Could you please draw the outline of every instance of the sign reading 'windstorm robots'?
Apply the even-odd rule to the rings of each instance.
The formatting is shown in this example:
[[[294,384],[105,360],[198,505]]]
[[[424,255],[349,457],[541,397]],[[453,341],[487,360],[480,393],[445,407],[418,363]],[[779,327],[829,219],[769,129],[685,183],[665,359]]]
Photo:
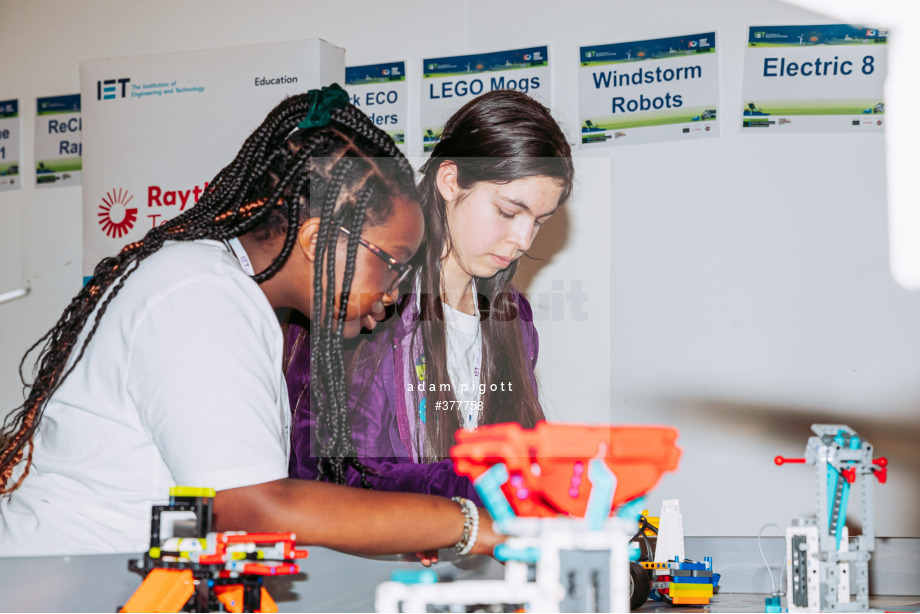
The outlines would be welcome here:
[[[83,275],[88,276],[100,258],[116,254],[124,245],[142,238],[146,231],[193,207],[217,172],[233,159],[246,137],[260,124],[270,110],[286,97],[344,80],[344,51],[321,40],[310,40],[233,48],[81,62],[81,86],[86,147],[83,162]]]
[[[808,25],[802,26],[756,26],[749,29],[748,47],[746,51],[743,87],[742,132],[879,132],[884,130],[884,108],[883,91],[887,60],[887,30],[849,25]]]
[[[715,32],[603,45],[580,47],[579,92],[579,116],[583,146],[591,148],[603,145],[624,145],[717,136],[719,132],[718,110],[719,74]]]

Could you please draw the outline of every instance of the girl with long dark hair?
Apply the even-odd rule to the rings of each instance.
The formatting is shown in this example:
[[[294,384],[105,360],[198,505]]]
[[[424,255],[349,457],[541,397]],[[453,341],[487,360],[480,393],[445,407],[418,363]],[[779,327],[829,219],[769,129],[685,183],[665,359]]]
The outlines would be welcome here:
[[[570,148],[562,132],[546,107],[524,94],[503,89],[475,98],[455,113],[445,125],[441,138],[421,170],[420,190],[427,235],[417,258],[419,265],[406,287],[411,291],[400,300],[399,317],[389,329],[357,349],[351,373],[350,437],[365,472],[346,469],[346,482],[387,490],[400,490],[477,498],[470,482],[454,473],[448,454],[457,429],[511,421],[530,427],[545,416],[538,399],[534,370],[538,353],[538,339],[528,301],[511,283],[520,257],[526,253],[540,228],[569,197],[574,179]],[[286,335],[286,374],[295,412],[291,474],[305,479],[316,474],[321,454],[317,454],[314,418],[298,400],[309,397],[303,394],[309,357],[297,348],[306,331],[293,324]]]
[[[25,404],[6,418],[0,437],[0,553],[6,555],[142,551],[148,543],[151,503],[166,498],[170,485],[202,486],[216,489],[214,508],[217,530],[293,531],[302,542],[373,555],[457,545],[461,550],[489,553],[497,540],[488,521],[474,531],[476,511],[468,502],[407,494],[366,492],[340,486],[347,471],[366,473],[343,430],[348,428],[342,340],[374,325],[385,304],[393,302],[386,290],[405,275],[423,237],[424,223],[410,166],[389,138],[352,105],[343,89],[334,86],[283,100],[245,142],[236,158],[215,177],[197,205],[101,262],[55,326],[32,348],[41,347]],[[283,337],[273,310],[288,307],[311,315],[313,352],[311,399],[323,443],[317,481],[288,480],[290,413],[282,372]]]

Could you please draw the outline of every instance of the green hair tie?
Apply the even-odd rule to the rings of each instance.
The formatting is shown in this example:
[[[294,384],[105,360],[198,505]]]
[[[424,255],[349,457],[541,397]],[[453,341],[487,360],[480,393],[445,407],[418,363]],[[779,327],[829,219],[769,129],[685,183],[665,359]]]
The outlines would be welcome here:
[[[346,91],[336,83],[323,87],[319,90],[310,90],[311,101],[310,108],[305,118],[298,124],[298,128],[303,129],[325,126],[329,124],[332,109],[342,109],[349,101],[349,97]]]

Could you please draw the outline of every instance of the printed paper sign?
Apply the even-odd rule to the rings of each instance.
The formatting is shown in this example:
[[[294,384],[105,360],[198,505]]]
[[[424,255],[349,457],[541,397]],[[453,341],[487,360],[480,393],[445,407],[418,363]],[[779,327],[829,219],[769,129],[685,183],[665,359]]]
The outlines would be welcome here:
[[[624,145],[715,136],[719,134],[718,102],[719,96],[719,74],[715,32],[622,43],[580,47],[579,116],[583,146]]]
[[[82,172],[82,132],[81,99],[80,94],[41,98],[37,98],[37,112],[35,134],[35,148],[36,182],[37,187],[80,185]]]
[[[5,190],[17,189],[21,186],[20,175],[20,161],[21,125],[18,110],[18,100],[0,101],[0,191]]]
[[[86,173],[83,190],[83,272],[86,277],[101,258],[116,254],[126,244],[141,239],[148,230],[186,211],[196,203],[213,177],[235,157],[244,140],[284,98],[335,82],[344,83],[344,50],[318,40],[303,41],[81,62],[81,81],[87,137]]]
[[[472,98],[494,90],[509,89],[525,92],[548,107],[551,103],[550,74],[547,45],[522,49],[462,56],[424,59],[423,64],[424,80],[422,90],[421,121],[424,153],[430,152],[441,137],[443,125],[450,116]]]
[[[745,61],[743,88],[742,132],[877,132],[884,130],[884,107],[883,90],[887,61],[887,30],[847,25],[814,25],[810,26],[758,26],[750,28]]]
[[[405,63],[401,61],[381,64],[350,67],[346,67],[346,88],[350,96],[352,104],[362,110],[378,127],[387,132],[401,150],[406,153],[405,135],[408,111]]]

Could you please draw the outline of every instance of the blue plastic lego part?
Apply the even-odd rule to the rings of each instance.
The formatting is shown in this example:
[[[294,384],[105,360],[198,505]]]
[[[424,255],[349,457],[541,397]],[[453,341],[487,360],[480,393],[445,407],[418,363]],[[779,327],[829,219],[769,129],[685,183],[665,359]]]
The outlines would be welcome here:
[[[704,557],[705,570],[708,571],[712,571],[712,567],[713,559],[711,556],[706,556],[708,557]]]
[[[719,583],[720,577],[721,579],[721,574],[717,573],[713,573],[712,578],[712,583],[714,587],[717,587]]]
[[[508,481],[509,475],[506,465],[502,463],[497,463],[480,475],[474,482],[475,489],[495,522],[498,524],[498,528],[501,532],[504,524],[515,518],[515,513],[501,489],[502,485]]]
[[[616,486],[616,478],[603,459],[595,458],[588,462],[588,478],[592,485],[585,513],[585,519],[592,530],[601,530],[610,514]]]
[[[784,611],[781,604],[781,600],[779,596],[772,596],[765,599],[765,612],[769,614],[770,613],[781,613]]]
[[[684,570],[690,570],[711,571],[711,567],[707,568],[706,563],[686,562],[681,562],[679,568],[679,569]]]
[[[672,576],[669,582],[680,584],[710,584],[713,578],[711,577],[678,576]]]
[[[512,561],[518,561],[530,564],[536,564],[540,557],[540,552],[539,548],[532,547],[522,548],[514,548],[510,547],[506,544],[500,544],[494,548],[494,555],[496,559],[503,562]]]
[[[438,575],[434,570],[430,569],[412,570],[413,569],[394,570],[391,575],[391,580],[397,582],[409,585],[412,584],[433,584],[438,582]]]
[[[621,505],[617,512],[616,516],[637,524],[640,516],[645,504],[645,497],[638,497]]]
[[[846,513],[848,504],[850,485],[841,473],[831,465],[827,465],[828,521],[829,523],[833,521],[833,514],[835,495],[838,488],[841,489],[839,508],[836,525],[827,527],[828,532],[834,531],[836,542],[836,549],[839,550],[842,533],[846,520]]]

